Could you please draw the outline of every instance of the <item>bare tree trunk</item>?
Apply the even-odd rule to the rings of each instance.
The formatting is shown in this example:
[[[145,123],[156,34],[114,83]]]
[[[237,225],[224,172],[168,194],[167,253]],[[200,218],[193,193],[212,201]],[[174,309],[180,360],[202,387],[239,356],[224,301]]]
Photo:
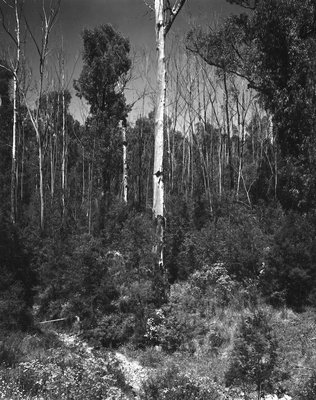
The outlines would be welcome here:
[[[157,100],[155,120],[155,133],[154,156],[153,192],[153,212],[156,224],[157,241],[155,251],[158,255],[159,259],[159,265],[163,267],[163,245],[164,227],[165,223],[164,218],[164,193],[163,170],[164,131],[164,116],[166,93],[166,76],[165,53],[165,40],[164,17],[164,0],[155,0],[156,39],[158,64],[157,62]]]
[[[28,31],[33,41],[39,57],[39,80],[38,103],[35,112],[32,111],[27,101],[25,92],[23,94],[29,116],[36,134],[36,137],[38,145],[39,169],[40,202],[40,226],[41,232],[44,232],[45,227],[44,220],[45,217],[44,212],[45,206],[44,185],[43,168],[44,158],[42,138],[43,130],[42,99],[44,91],[45,67],[48,54],[48,47],[49,37],[55,23],[60,7],[61,0],[56,0],[55,4],[51,0],[49,14],[45,8],[45,3],[44,0],[42,2],[42,33],[41,42],[39,45],[26,19],[25,21]]]
[[[127,154],[127,148],[126,129],[126,123],[127,122],[123,121],[122,126],[122,135],[123,155],[123,200],[127,205],[128,197],[128,173]]]
[[[236,105],[238,121],[239,135],[239,152],[238,150],[239,156],[238,174],[237,183],[236,197],[238,201],[239,199],[239,194],[241,177],[243,166],[244,141],[244,131],[245,123],[244,118],[241,122],[241,115],[239,105],[238,95],[236,95]],[[244,109],[245,102],[244,99],[244,92],[242,95],[242,109]],[[240,135],[240,131],[241,133],[241,138]]]
[[[54,195],[55,191],[55,152],[54,148],[56,143],[57,133],[57,123],[58,122],[54,121],[54,127],[55,131],[51,132],[50,132],[49,136],[50,158],[50,176],[51,184],[50,182],[51,198],[51,204],[53,204]],[[49,103],[49,101],[48,96],[46,96],[47,107]],[[58,96],[58,104],[59,102],[59,94]]]
[[[222,135],[220,132],[219,138],[218,155],[218,166],[219,176],[218,174],[219,182],[219,197],[221,200],[222,194]]]
[[[83,145],[82,147],[82,204],[84,204],[85,196],[85,153]]]
[[[62,188],[62,219],[64,223],[64,221],[66,210],[65,200],[66,184],[66,155],[67,151],[66,146],[67,146],[66,139],[66,125],[65,116],[66,112],[65,107],[65,93],[64,88],[62,90],[62,166],[61,170],[62,174],[62,180],[61,184]],[[64,70],[63,72],[63,87],[64,87]]]
[[[16,34],[14,39],[16,47],[16,59],[14,64],[13,73],[13,117],[12,140],[12,152],[11,175],[11,220],[14,225],[16,223],[17,211],[17,150],[16,152],[17,147],[16,143],[17,143],[18,104],[18,73],[20,65],[21,44],[20,37],[20,15],[18,5],[18,0],[14,0],[15,27]]]
[[[230,180],[230,189],[234,189],[234,173],[232,161],[231,137],[230,123],[229,110],[229,96],[227,82],[227,76],[225,71],[224,73],[224,81],[225,101],[225,105],[226,123],[227,137],[228,157],[229,174]]]
[[[88,233],[91,234],[92,216],[91,218],[92,210],[92,163],[90,160],[88,170],[88,186],[89,184],[88,191]]]
[[[40,227],[42,232],[44,232],[44,227],[45,229],[44,222],[44,192],[43,173],[43,155],[42,146],[40,138],[38,138],[38,148],[39,168],[39,178],[40,198]]]
[[[17,126],[17,80],[15,75],[13,81],[13,120],[12,143],[12,152],[11,175],[11,220],[14,225],[16,222],[16,167],[17,163],[16,154],[16,148]]]
[[[24,187],[23,189],[24,183],[24,172],[25,154],[25,134],[23,124],[22,125],[22,150],[21,161],[21,165],[20,184],[20,199],[21,203],[23,201],[24,193]]]
[[[157,99],[155,121],[155,137],[153,183],[153,213],[156,225],[156,239],[155,252],[158,256],[159,260],[159,266],[163,269],[163,244],[165,220],[164,209],[163,155],[164,145],[164,117],[166,97],[166,72],[165,49],[165,39],[176,17],[182,8],[186,0],[176,0],[172,8],[169,0],[155,0],[154,4],[155,16],[156,47],[157,49]]]

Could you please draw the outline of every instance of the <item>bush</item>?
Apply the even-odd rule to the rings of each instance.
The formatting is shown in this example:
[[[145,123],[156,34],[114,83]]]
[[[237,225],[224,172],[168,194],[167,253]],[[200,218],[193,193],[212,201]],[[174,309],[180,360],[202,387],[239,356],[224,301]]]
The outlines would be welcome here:
[[[9,342],[10,341],[4,341],[0,342],[0,366],[8,367],[12,367],[16,365],[20,360],[22,354],[21,353],[19,349],[14,344]]]
[[[263,311],[259,310],[243,319],[238,330],[231,356],[231,362],[225,378],[228,386],[241,385],[247,390],[252,391],[254,387],[258,393],[258,398],[260,398],[261,393],[267,390],[271,390],[272,378],[277,359],[277,343],[271,328],[267,314]]]
[[[153,241],[152,222],[147,216],[139,213],[132,212],[128,215],[126,208],[120,208],[109,214],[109,223],[102,233],[103,237],[97,238],[87,234],[77,235],[70,235],[66,238],[47,238],[37,256],[37,267],[40,277],[40,288],[38,297],[39,311],[38,317],[50,319],[64,317],[72,320],[76,315],[80,316],[82,333],[106,346],[116,347],[132,339],[134,344],[143,344],[146,321],[149,312],[161,303],[162,287],[158,285],[159,275],[155,270],[155,258],[152,252]]]
[[[306,305],[310,304],[315,305],[316,301],[315,289],[316,277],[315,273],[316,267],[316,218],[314,214],[300,215],[296,213],[291,213],[284,219],[283,223],[275,235],[273,244],[266,256],[266,265],[262,272],[260,279],[263,292],[273,305],[281,305],[285,303],[289,306],[299,310]]]
[[[160,373],[146,381],[143,386],[143,391],[140,397],[141,400],[215,400],[220,399],[219,394],[209,381],[195,378],[180,373],[176,366],[172,366],[162,373]]]
[[[303,388],[300,388],[297,394],[297,400],[315,400],[316,396],[316,371],[313,371],[312,375],[309,378],[306,382]]]
[[[201,270],[204,265],[208,265],[221,264],[225,266],[229,275],[234,279],[243,282],[247,279],[253,279],[257,277],[259,270],[262,257],[262,251],[268,244],[268,239],[261,228],[259,219],[254,210],[250,211],[238,205],[231,205],[230,208],[217,218],[209,222],[200,230],[196,230],[188,231],[184,237],[178,259],[178,279],[185,279],[196,270]]]
[[[125,343],[132,338],[135,330],[135,319],[133,315],[119,314],[110,314],[101,318],[99,322],[97,323],[97,327],[91,331],[86,334],[91,335],[94,339],[101,343],[103,346],[116,348]]]
[[[6,396],[3,398],[13,398],[17,400],[21,400],[27,398],[37,398],[53,400],[69,399],[84,400],[95,400],[112,398],[117,400],[122,399],[127,399],[125,393],[129,393],[130,389],[126,383],[123,375],[116,360],[101,354],[92,354],[74,345],[70,349],[63,347],[56,348],[52,350],[46,350],[44,356],[37,358],[33,358],[20,363],[13,369],[6,369],[0,370],[0,394]]]
[[[155,310],[147,321],[147,327],[145,336],[149,345],[161,345],[162,349],[167,352],[173,352],[179,350],[187,350],[191,352],[201,351],[206,352],[217,352],[221,346],[230,340],[230,335],[225,327],[216,315],[219,308],[222,314],[224,305],[233,300],[236,287],[224,267],[206,267],[201,271],[193,273],[188,282],[173,284],[170,289],[168,303],[160,308]]]
[[[30,264],[31,256],[26,250],[16,229],[16,228],[7,223],[0,218],[0,273],[1,277],[0,282],[0,329],[13,330],[26,330],[32,327],[32,322],[31,309],[33,302],[33,288],[35,284],[35,275],[31,270]]]
[[[116,298],[118,294],[109,275],[109,270],[111,262],[107,256],[102,241],[87,235],[75,235],[67,238],[47,239],[38,255],[37,266],[40,279],[40,286],[37,300],[39,307],[39,317],[50,319],[65,317],[71,319],[78,315],[85,325],[94,325],[97,318],[102,314],[112,310],[111,301]]]
[[[171,312],[166,312],[167,306],[163,309],[156,309],[152,317],[147,319],[147,327],[145,336],[149,344],[154,345],[160,345],[164,351],[171,352],[178,350],[185,341],[187,328],[185,322],[180,320],[176,315]]]

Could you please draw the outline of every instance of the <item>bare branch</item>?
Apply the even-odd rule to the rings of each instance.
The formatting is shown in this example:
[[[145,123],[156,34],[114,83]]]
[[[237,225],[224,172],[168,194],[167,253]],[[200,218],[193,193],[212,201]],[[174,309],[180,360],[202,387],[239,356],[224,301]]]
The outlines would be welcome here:
[[[170,8],[170,15],[168,20],[165,26],[164,31],[164,33],[165,37],[168,33],[171,27],[179,12],[180,12],[184,5],[186,1],[187,0],[177,0],[172,8],[173,9],[171,9],[169,1],[168,0],[168,4]]]
[[[9,68],[2,64],[0,64],[0,68],[2,68],[11,73],[13,73],[12,69]]]
[[[154,7],[149,4],[146,0],[143,0],[145,4],[150,10],[154,12]]]
[[[5,0],[3,0],[1,1],[9,7],[13,9],[14,7],[14,6],[10,4]]]
[[[12,34],[7,26],[5,22],[5,17],[2,9],[0,6],[1,21],[2,19],[2,25],[5,31],[12,40],[14,43],[16,47],[18,44],[16,39]],[[9,5],[5,2],[10,8],[11,6]]]
[[[25,16],[24,15],[24,19],[27,29],[27,30],[30,34],[33,42],[39,55],[40,57],[41,55],[41,51],[38,43],[33,33],[27,20]]]

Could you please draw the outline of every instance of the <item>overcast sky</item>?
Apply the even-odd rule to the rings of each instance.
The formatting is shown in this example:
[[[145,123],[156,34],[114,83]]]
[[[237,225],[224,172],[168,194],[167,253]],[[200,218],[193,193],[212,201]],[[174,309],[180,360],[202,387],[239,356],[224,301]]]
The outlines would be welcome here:
[[[60,47],[61,35],[63,36],[67,64],[68,76],[70,82],[69,86],[72,90],[72,79],[79,76],[82,66],[80,54],[82,46],[81,32],[86,27],[91,28],[101,24],[110,23],[125,36],[129,38],[132,47],[136,52],[153,50],[155,45],[154,40],[154,25],[153,14],[145,4],[143,0],[62,0],[61,9],[55,31],[54,36],[51,41],[51,46]],[[189,29],[190,21],[194,21],[206,26],[214,21],[240,9],[236,6],[232,6],[225,0],[187,0],[186,5],[176,20],[168,39],[172,40],[171,35],[184,34]],[[35,30],[40,27],[39,16],[42,0],[25,0],[25,12]],[[78,110],[78,102],[75,98],[72,104],[72,111],[78,119],[81,119]],[[34,65],[36,62],[36,54],[34,49],[29,48],[28,55]],[[147,3],[152,4],[154,0],[147,0]],[[47,5],[51,0],[45,0]],[[70,71],[74,71],[73,77]]]

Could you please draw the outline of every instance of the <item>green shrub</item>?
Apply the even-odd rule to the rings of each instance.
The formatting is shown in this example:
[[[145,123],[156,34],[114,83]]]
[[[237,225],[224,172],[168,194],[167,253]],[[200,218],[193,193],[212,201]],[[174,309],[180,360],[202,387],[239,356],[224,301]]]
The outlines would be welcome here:
[[[0,366],[8,367],[12,367],[16,365],[19,361],[21,357],[21,352],[14,346],[13,346],[6,342],[0,342]]]
[[[159,373],[144,383],[143,387],[143,391],[140,397],[141,400],[216,400],[221,398],[218,393],[211,383],[205,380],[194,378],[180,373],[176,366],[172,366],[162,373]]]
[[[115,348],[127,342],[133,336],[135,329],[135,319],[133,315],[119,314],[110,314],[101,318],[99,322],[97,323],[97,327],[91,331],[86,334],[91,336],[91,337],[99,342],[104,346],[109,347],[113,347]]]
[[[5,221],[0,215],[0,312],[0,329],[15,331],[20,330],[26,330],[32,327],[33,324],[31,312],[31,308],[33,304],[33,290],[35,283],[35,275],[31,269],[30,263],[31,255],[26,249],[16,228]]]
[[[96,356],[91,356],[86,352],[73,348],[70,349],[62,348],[51,350],[47,350],[44,357],[34,359],[20,363],[13,369],[0,370],[0,384],[1,394],[5,395],[5,398],[13,398],[19,400],[27,398],[38,398],[50,400],[72,399],[81,400],[96,400],[109,398],[118,399],[126,399],[125,393],[129,393],[129,387],[126,385],[124,377],[118,366],[118,362],[114,359],[108,358],[104,355]]]
[[[260,283],[263,292],[271,303],[278,306],[285,303],[291,307],[300,310],[307,305],[316,305],[315,277],[316,255],[316,217],[314,213],[305,214],[301,215],[297,213],[292,212],[285,217],[279,229],[275,234],[273,244],[265,256],[266,265],[260,277]]]
[[[227,386],[241,386],[250,391],[256,389],[258,393],[258,399],[263,391],[271,390],[271,381],[277,360],[277,343],[270,324],[267,314],[263,311],[259,310],[243,319],[238,330],[231,356],[231,362],[225,377]]]
[[[164,357],[164,353],[160,351],[157,351],[155,348],[151,347],[146,347],[140,354],[138,358],[139,361],[142,366],[150,368],[157,368],[163,361]]]
[[[192,230],[185,233],[181,246],[181,250],[178,256],[178,279],[187,279],[194,271],[202,269],[204,265],[224,264],[229,275],[235,279],[242,282],[246,279],[252,279],[256,278],[259,271],[262,254],[263,249],[268,246],[268,238],[261,229],[259,219],[255,211],[246,209],[240,205],[230,204],[223,214],[213,220],[209,220],[205,218],[206,222],[201,230]]]
[[[315,400],[316,396],[316,371],[313,371],[313,372],[307,381],[305,382],[304,387],[299,388],[297,395],[297,400]]]

